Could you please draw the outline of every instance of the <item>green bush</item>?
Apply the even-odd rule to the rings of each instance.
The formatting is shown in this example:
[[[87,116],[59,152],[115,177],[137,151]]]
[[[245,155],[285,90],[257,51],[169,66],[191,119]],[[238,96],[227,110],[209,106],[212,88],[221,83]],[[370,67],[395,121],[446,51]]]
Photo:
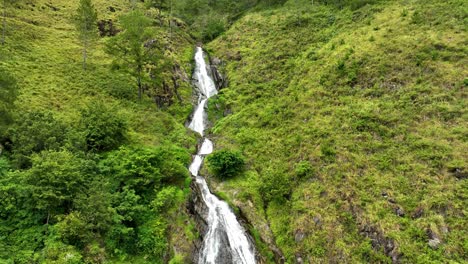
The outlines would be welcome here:
[[[154,191],[162,187],[162,183],[183,183],[188,175],[185,163],[188,156],[185,152],[181,153],[178,148],[155,148],[145,147],[139,148],[121,147],[120,149],[109,154],[106,159],[101,162],[100,167],[103,174],[114,180],[116,185],[119,189],[124,186],[135,190],[138,195],[145,195],[154,193]]]
[[[139,251],[149,254],[159,260],[163,259],[167,251],[168,244],[167,237],[167,224],[164,220],[160,218],[156,218],[145,223],[138,228],[138,242],[137,244]]]
[[[274,171],[269,170],[264,173],[260,176],[260,180],[259,191],[262,196],[262,199],[267,203],[274,201],[282,202],[289,198],[291,191],[291,184],[290,180],[287,175]]]
[[[221,150],[215,152],[207,158],[208,162],[208,165],[210,169],[217,177],[222,178],[229,178],[233,177],[237,175],[243,171],[245,165],[245,161],[243,156],[238,152],[227,150]]]
[[[1,86],[0,93],[0,127],[7,124],[11,122],[11,111],[14,107],[14,102],[16,98],[17,94],[17,87],[15,79],[10,75],[2,69],[0,69],[0,88]]]
[[[87,108],[82,110],[82,125],[84,128],[87,149],[91,151],[109,151],[117,148],[126,141],[127,129],[127,124],[124,119],[117,115],[114,109],[109,108],[102,103],[98,102],[93,102],[95,103],[89,104]]]
[[[320,0],[319,2],[325,3],[326,4],[333,5],[339,8],[349,7],[352,10],[356,10],[366,5],[370,5],[375,4],[380,0]]]
[[[30,197],[36,210],[44,213],[44,218],[55,213],[62,213],[69,212],[73,207],[73,201],[76,196],[86,191],[88,184],[93,173],[96,169],[93,162],[81,159],[71,152],[66,150],[60,151],[44,151],[38,154],[32,156],[32,165],[31,169],[25,172],[25,183],[30,186]]]
[[[181,264],[185,263],[184,258],[182,255],[175,255],[169,262],[169,264]]]
[[[26,168],[32,165],[30,159],[31,154],[40,152],[44,150],[57,150],[64,145],[66,140],[69,129],[65,124],[55,119],[50,112],[26,112],[18,115],[17,119],[15,123],[8,132],[10,138],[12,142],[13,162],[18,168]]]
[[[298,178],[302,178],[311,177],[313,173],[313,169],[309,161],[301,161],[295,165],[295,174]]]
[[[223,33],[226,29],[226,21],[219,16],[217,17],[211,15],[207,17],[207,21],[205,26],[203,27],[202,32],[202,39],[207,42],[208,42],[214,39]]]

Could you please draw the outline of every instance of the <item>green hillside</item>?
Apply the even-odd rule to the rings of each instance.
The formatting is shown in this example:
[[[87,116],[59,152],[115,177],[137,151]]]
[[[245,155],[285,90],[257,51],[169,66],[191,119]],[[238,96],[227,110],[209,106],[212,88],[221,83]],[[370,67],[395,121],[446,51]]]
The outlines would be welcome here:
[[[216,150],[202,169],[214,194],[227,201],[255,241],[261,263],[464,263],[468,258],[468,154],[467,88],[468,84],[468,2],[461,0],[216,0],[92,0],[97,16],[77,12],[78,6],[90,0],[4,0],[1,5],[4,19],[0,25],[5,34],[4,43],[0,43],[0,264],[27,263],[61,264],[96,263],[193,263],[203,235],[189,209],[193,196],[188,168],[200,137],[183,126],[193,110],[192,75],[194,48],[200,42],[229,83],[208,104],[210,131],[206,131]],[[90,33],[86,67],[83,67],[83,42],[79,30]],[[86,16],[93,28],[77,27],[77,17]]]
[[[467,204],[467,80],[468,72],[466,22],[468,6],[465,1],[315,1],[289,0],[284,5],[268,8],[258,8],[235,23],[229,31],[208,45],[211,52],[226,62],[225,69],[230,84],[211,105],[212,115],[217,121],[213,129],[218,147],[241,150],[249,163],[244,176],[217,185],[218,191],[227,193],[233,203],[239,205],[265,242],[272,239],[283,252],[288,263],[333,263],[392,262],[411,263],[460,263],[466,261],[468,249],[466,212]],[[264,226],[268,222],[272,233]]]
[[[195,137],[185,129],[184,123],[192,108],[192,88],[189,81],[194,43],[184,24],[169,29],[167,16],[153,9],[145,11],[148,17],[153,18],[151,39],[162,45],[158,50],[168,67],[161,70],[162,78],[158,82],[166,82],[172,94],[165,98],[171,102],[158,107],[151,96],[144,96],[140,102],[137,98],[137,83],[131,75],[113,63],[117,59],[106,52],[106,45],[112,37],[108,36],[99,37],[95,45],[89,49],[87,70],[82,69],[82,49],[73,20],[79,1],[57,0],[12,1],[6,8],[6,44],[0,47],[0,78],[16,82],[17,96],[14,107],[10,112],[14,122],[0,125],[1,148],[4,154],[0,158],[0,263],[165,263],[177,254],[188,259],[191,253],[190,243],[197,236],[184,206],[188,198],[190,177],[186,169],[196,144]],[[130,11],[130,2],[113,0],[109,1],[95,0],[94,4],[100,21],[112,21],[114,27],[121,30],[120,17]],[[172,77],[177,77],[179,99],[174,93]]]

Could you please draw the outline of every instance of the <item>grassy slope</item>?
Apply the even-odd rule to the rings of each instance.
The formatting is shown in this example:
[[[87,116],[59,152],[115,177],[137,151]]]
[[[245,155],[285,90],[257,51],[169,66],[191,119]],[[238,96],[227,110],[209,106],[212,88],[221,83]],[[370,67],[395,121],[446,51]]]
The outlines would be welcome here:
[[[268,218],[276,242],[291,264],[298,255],[308,262],[391,262],[380,247],[371,248],[373,241],[363,233],[366,229],[395,242],[395,255],[401,254],[402,262],[422,263],[454,261],[461,262],[468,257],[467,224],[467,179],[456,179],[454,169],[467,173],[467,75],[466,2],[458,0],[444,1],[385,1],[353,11],[348,8],[341,10],[300,0],[290,0],[283,7],[250,13],[209,46],[215,54],[227,61],[226,71],[230,79],[230,87],[222,91],[217,104],[231,109],[233,114],[218,120],[213,130],[219,147],[240,148],[249,160],[249,168],[244,177],[226,182],[218,188],[228,193],[255,225],[265,239],[269,231],[262,227]],[[271,172],[284,175],[293,187],[289,201],[264,204],[258,187],[263,184],[261,178]],[[296,176],[295,167],[300,160],[312,164],[313,173],[303,179]],[[428,247],[429,233],[435,234],[443,242],[437,250]],[[404,216],[399,216],[394,212],[404,210]]]
[[[60,0],[50,1],[37,0],[20,4],[9,10],[7,45],[2,51],[3,59],[1,63],[15,76],[21,88],[21,95],[17,103],[20,108],[33,110],[53,110],[58,115],[71,123],[76,122],[77,110],[86,104],[95,100],[102,100],[107,104],[116,106],[120,114],[126,116],[133,131],[132,141],[140,143],[156,144],[165,139],[169,132],[176,132],[175,142],[186,142],[185,146],[189,146],[185,139],[185,130],[182,125],[191,108],[190,102],[191,94],[190,86],[182,82],[181,92],[185,103],[181,106],[177,105],[167,111],[158,111],[153,103],[148,100],[136,105],[136,82],[127,75],[111,70],[112,58],[104,52],[104,46],[106,39],[100,39],[96,46],[90,51],[89,70],[84,72],[81,67],[81,47],[71,18],[77,6],[76,2]],[[192,47],[191,41],[187,34],[178,30],[171,45],[174,52],[169,55],[189,73],[191,69],[189,65]],[[128,4],[124,4],[120,1],[95,1],[95,5],[98,10],[99,19],[116,19],[121,13],[126,11]],[[109,5],[115,7],[117,12],[113,13],[108,10]],[[174,113],[175,119],[166,113]],[[57,7],[57,12],[48,6]]]
[[[181,87],[179,91],[183,99],[181,104],[177,103],[168,109],[159,110],[149,98],[137,103],[136,96],[136,82],[127,75],[111,70],[112,58],[104,52],[105,39],[100,39],[97,44],[90,53],[88,69],[85,73],[81,67],[81,49],[71,17],[79,1],[59,0],[27,0],[7,10],[8,17],[7,22],[8,27],[6,45],[0,48],[1,56],[0,65],[16,77],[20,90],[20,95],[16,103],[18,110],[23,111],[35,110],[42,111],[52,111],[56,117],[73,126],[77,124],[80,117],[79,110],[87,104],[99,101],[111,107],[129,123],[130,135],[130,144],[139,145],[160,145],[165,143],[178,145],[192,152],[195,145],[193,134],[187,132],[183,124],[191,109],[191,85],[180,80]],[[172,39],[168,44],[172,52],[167,51],[167,56],[182,67],[185,74],[191,75],[191,59],[193,51],[193,42],[184,30],[175,29]],[[171,221],[172,243],[180,254],[190,254],[191,250],[186,244],[193,236],[189,219],[184,210],[179,210]],[[100,19],[111,19],[115,22],[118,16],[128,10],[128,3],[116,0],[94,0]],[[168,40],[167,31],[160,29],[155,37]],[[110,12],[108,6],[112,6],[118,11]]]

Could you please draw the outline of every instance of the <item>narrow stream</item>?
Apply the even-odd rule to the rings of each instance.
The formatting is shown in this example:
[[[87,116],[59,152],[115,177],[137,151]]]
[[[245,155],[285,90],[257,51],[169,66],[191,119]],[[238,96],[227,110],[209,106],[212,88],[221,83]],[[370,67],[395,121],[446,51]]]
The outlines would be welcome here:
[[[254,247],[249,240],[243,227],[240,225],[231,209],[226,202],[220,200],[210,192],[209,188],[205,180],[199,173],[200,168],[203,162],[205,156],[213,152],[213,144],[208,138],[204,137],[202,145],[189,168],[201,192],[202,198],[208,209],[208,213],[205,220],[208,225],[208,230],[204,236],[202,248],[197,259],[199,264],[221,264],[219,263],[251,264],[255,263],[255,258]],[[197,85],[199,90],[198,99],[198,103],[191,122],[189,128],[203,136],[206,124],[206,107],[208,99],[217,93],[215,84],[208,72],[204,57],[204,53],[201,47],[198,47],[195,56],[196,66],[194,74],[194,78],[198,81]]]

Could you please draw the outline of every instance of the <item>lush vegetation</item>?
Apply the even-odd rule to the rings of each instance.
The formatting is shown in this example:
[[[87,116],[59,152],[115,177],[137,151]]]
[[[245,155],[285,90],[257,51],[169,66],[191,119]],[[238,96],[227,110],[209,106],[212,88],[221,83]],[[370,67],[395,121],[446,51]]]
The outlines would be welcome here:
[[[218,187],[238,206],[257,229],[256,233],[265,241],[274,241],[291,264],[299,257],[306,263],[349,262],[390,263],[394,258],[404,263],[464,262],[467,258],[466,210],[467,206],[467,94],[466,1],[365,1],[291,0],[282,5],[266,9],[261,7],[245,15],[226,32],[209,45],[209,49],[227,63],[224,69],[231,82],[210,105],[212,118],[220,117],[212,130],[218,148],[239,149],[246,158],[247,169],[243,175],[227,180]],[[272,233],[265,227],[268,222]]]
[[[197,235],[186,209],[190,180],[187,168],[196,140],[182,125],[191,110],[190,64],[193,51],[193,42],[184,24],[169,26],[169,17],[138,2],[131,12],[131,3],[123,1],[24,0],[20,1],[7,1],[5,7],[5,42],[0,51],[0,263],[156,263],[185,261],[191,257],[191,244]],[[120,49],[129,49],[131,53],[122,53]]]
[[[210,0],[167,0],[162,2],[167,3],[162,5],[164,7],[169,11],[189,24],[191,32],[196,39],[206,42],[213,40],[227,30],[233,22],[243,16],[246,12],[255,8],[268,8],[279,4],[285,2],[284,0],[239,0],[235,1],[229,0],[218,0],[214,1]]]
[[[230,178],[235,176],[239,174],[244,168],[245,163],[244,159],[240,153],[227,150],[219,150],[208,156],[208,165],[211,170],[217,177],[222,178]]]
[[[209,101],[210,119],[214,124],[210,135],[219,149],[206,159],[215,192],[248,221],[251,233],[266,263],[278,262],[279,255],[284,255],[287,263],[336,263],[422,263],[463,262],[468,258],[467,207],[467,80],[466,1],[406,0],[239,0],[147,0],[143,1],[97,0],[4,0],[0,57],[0,263],[189,263],[198,234],[186,208],[191,181],[187,168],[197,137],[183,126],[192,109],[191,66],[195,41],[213,41],[204,47],[221,59],[220,68],[229,77],[229,86]]]

